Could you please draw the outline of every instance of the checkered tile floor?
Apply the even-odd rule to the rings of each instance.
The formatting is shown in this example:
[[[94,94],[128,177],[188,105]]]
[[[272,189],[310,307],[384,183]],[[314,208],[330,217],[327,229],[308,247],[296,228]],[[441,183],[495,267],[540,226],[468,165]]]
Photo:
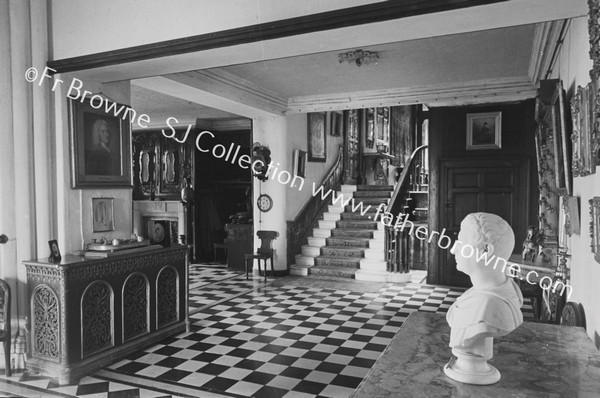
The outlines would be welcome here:
[[[225,270],[191,267],[190,284],[195,286],[190,296],[192,331],[166,340],[143,351],[137,352],[80,381],[78,385],[60,386],[46,378],[18,375],[9,380],[12,387],[20,386],[44,393],[38,396],[132,397],[184,396],[201,397],[221,396],[240,397],[349,397],[385,349],[410,313],[417,310],[444,313],[464,290],[410,283],[405,285],[387,284],[376,292],[355,292],[348,290],[315,288],[286,282],[286,277],[266,284],[258,278],[246,281],[244,275]],[[531,304],[524,307],[525,317],[531,317]],[[0,391],[13,391],[3,386],[0,378]],[[10,396],[33,396],[21,393]]]

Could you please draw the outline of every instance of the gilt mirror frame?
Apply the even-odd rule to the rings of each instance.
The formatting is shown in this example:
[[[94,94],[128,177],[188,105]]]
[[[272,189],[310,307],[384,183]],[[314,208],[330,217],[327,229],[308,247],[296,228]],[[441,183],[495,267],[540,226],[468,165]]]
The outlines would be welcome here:
[[[590,208],[590,230],[591,246],[591,250],[594,255],[596,262],[600,263],[600,197],[594,197],[589,200]]]
[[[598,94],[600,75],[600,0],[588,0],[589,12],[588,26],[590,42],[590,49],[589,53],[590,57],[593,62],[593,68],[590,72],[590,76],[594,87],[594,94],[592,126],[593,128],[590,134],[590,145],[592,168],[600,164],[600,96]]]
[[[595,113],[593,105],[596,101],[594,93],[595,89],[593,84],[589,83],[586,87],[578,86],[576,92],[571,101],[571,108],[573,127],[571,139],[572,139],[572,171],[574,177],[585,176],[594,173],[595,167],[592,154],[592,131],[596,123],[593,120],[592,113]]]

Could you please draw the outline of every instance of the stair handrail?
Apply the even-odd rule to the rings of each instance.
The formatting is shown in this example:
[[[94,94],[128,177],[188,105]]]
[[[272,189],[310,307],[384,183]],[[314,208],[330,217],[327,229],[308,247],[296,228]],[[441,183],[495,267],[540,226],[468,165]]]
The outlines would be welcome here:
[[[402,189],[406,185],[406,181],[411,170],[413,163],[417,158],[421,151],[425,150],[429,146],[426,144],[416,148],[412,153],[403,170],[399,178],[386,210],[387,212],[393,214],[395,218],[397,215],[396,213],[400,204],[398,200],[401,196]]]
[[[306,243],[309,234],[316,225],[318,218],[326,204],[329,203],[329,195],[326,199],[322,199],[320,194],[316,195],[311,195],[293,220],[287,220],[287,261],[288,267],[295,262],[295,255],[300,253],[302,245]],[[321,182],[324,194],[331,190],[334,192],[341,186],[343,175],[343,160],[344,156],[343,145],[339,146],[337,158]]]
[[[385,225],[384,234],[384,257],[387,264],[386,268],[388,272],[401,273],[408,273],[410,270],[410,257],[408,252],[409,242],[409,236],[405,230],[400,231],[394,227],[400,214],[398,211],[401,205],[399,200],[402,196],[402,192],[407,182],[409,174],[413,171],[415,161],[422,151],[428,147],[428,145],[422,145],[414,150],[408,160],[400,176],[386,210],[388,213],[393,215],[394,222],[390,225]]]

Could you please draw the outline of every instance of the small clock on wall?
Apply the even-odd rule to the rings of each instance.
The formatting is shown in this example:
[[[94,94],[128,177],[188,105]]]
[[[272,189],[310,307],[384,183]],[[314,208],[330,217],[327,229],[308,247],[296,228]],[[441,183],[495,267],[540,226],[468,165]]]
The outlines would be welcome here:
[[[257,205],[260,211],[264,212],[268,212],[272,208],[273,204],[273,200],[272,199],[269,195],[265,194],[261,194],[258,198],[257,203]]]

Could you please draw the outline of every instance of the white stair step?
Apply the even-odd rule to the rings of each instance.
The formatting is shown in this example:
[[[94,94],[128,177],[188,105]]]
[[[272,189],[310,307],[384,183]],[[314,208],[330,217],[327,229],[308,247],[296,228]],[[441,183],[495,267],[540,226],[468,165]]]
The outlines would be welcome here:
[[[355,280],[368,281],[384,282],[393,283],[406,283],[411,282],[412,278],[411,273],[394,273],[383,271],[370,270],[362,269],[362,261],[361,264],[361,268],[355,274]]]
[[[385,248],[385,243],[383,240],[371,239],[369,242],[369,248],[383,251]]]
[[[383,260],[381,260],[369,259],[366,258],[360,261],[360,269],[369,272],[387,272],[387,263]]]
[[[308,243],[310,246],[321,247],[326,245],[326,237],[308,237]]]
[[[301,255],[297,255],[295,259],[295,262],[297,266],[302,266],[304,267],[309,266],[313,266],[314,264],[314,257],[309,257]]]
[[[344,208],[336,204],[337,205],[328,205],[328,211],[331,213],[342,213],[344,212]]]
[[[302,266],[297,264],[294,264],[290,266],[290,275],[303,276],[308,276],[308,269],[309,267]]]
[[[323,219],[329,221],[336,221],[341,219],[341,215],[340,213],[326,212],[324,213],[323,214]]]
[[[320,255],[320,247],[315,247],[307,245],[303,245],[302,248],[302,255],[308,257],[316,257]]]
[[[358,280],[365,281],[382,282],[386,282],[388,277],[389,273],[385,271],[381,272],[375,271],[376,272],[359,269],[355,274],[355,279]]]
[[[357,190],[357,186],[356,185],[342,184],[340,188],[341,192],[350,193],[351,193]]]
[[[314,228],[313,231],[313,236],[316,237],[321,237],[326,238],[331,236],[331,229],[329,228]]]
[[[326,229],[332,229],[336,228],[336,223],[335,221],[325,220],[318,220],[319,228]]]
[[[364,257],[367,259],[381,260],[385,260],[385,258],[383,250],[368,248],[370,249],[365,249],[364,253]]]
[[[382,242],[385,238],[385,230],[383,229],[376,229],[378,230],[373,230],[373,239],[378,240],[382,240]]]

